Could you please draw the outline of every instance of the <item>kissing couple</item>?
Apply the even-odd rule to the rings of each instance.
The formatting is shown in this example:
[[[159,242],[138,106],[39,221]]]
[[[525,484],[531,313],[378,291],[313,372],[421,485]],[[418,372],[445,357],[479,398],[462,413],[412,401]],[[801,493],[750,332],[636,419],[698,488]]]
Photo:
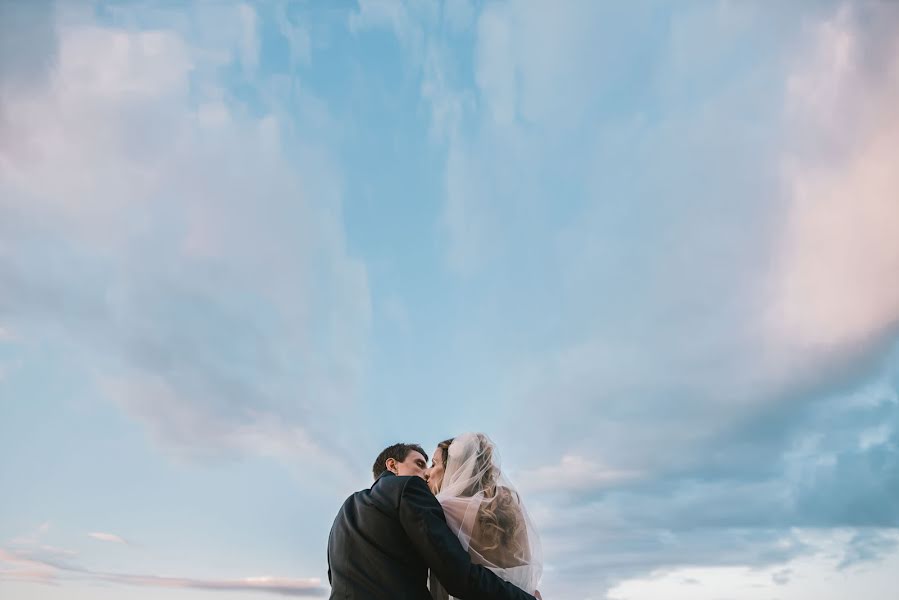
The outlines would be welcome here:
[[[495,444],[483,433],[467,433],[438,444],[429,469],[425,451],[417,444],[395,444],[383,450],[373,464],[374,485],[348,497],[333,522],[328,542],[328,573],[332,600],[524,600],[541,599],[537,588],[542,572],[541,542],[517,492],[501,471]]]

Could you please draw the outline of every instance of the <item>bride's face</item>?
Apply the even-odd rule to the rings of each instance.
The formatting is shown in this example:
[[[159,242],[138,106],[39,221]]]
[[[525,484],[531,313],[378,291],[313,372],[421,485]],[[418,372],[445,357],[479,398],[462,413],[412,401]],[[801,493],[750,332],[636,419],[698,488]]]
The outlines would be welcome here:
[[[432,492],[436,495],[441,489],[445,471],[445,450],[438,446],[434,451],[432,455],[432,464],[429,471],[428,484]]]

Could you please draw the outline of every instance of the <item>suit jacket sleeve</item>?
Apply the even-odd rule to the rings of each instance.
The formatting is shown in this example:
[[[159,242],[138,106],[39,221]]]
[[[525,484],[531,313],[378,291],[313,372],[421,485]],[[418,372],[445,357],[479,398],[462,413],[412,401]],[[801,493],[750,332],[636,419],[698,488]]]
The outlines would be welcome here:
[[[400,522],[416,549],[450,595],[467,600],[534,600],[534,597],[500,578],[488,569],[480,565],[473,564],[469,555],[447,525],[442,508],[423,480],[417,477],[410,477],[404,487],[399,506]]]

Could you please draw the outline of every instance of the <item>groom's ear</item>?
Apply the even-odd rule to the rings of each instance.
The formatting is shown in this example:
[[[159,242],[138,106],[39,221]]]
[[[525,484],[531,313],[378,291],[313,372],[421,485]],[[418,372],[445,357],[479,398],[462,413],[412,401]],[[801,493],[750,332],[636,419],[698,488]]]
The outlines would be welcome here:
[[[385,463],[386,469],[387,470],[395,474],[398,472],[396,459],[392,458],[388,458]]]

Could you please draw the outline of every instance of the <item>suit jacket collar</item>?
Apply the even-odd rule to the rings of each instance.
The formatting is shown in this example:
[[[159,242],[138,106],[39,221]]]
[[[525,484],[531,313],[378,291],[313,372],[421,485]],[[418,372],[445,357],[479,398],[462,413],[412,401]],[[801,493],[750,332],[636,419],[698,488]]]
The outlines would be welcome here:
[[[382,479],[383,478],[391,477],[395,477],[397,475],[388,470],[385,470],[382,474],[378,476],[374,483],[376,483]],[[375,485],[373,484],[372,488]]]

